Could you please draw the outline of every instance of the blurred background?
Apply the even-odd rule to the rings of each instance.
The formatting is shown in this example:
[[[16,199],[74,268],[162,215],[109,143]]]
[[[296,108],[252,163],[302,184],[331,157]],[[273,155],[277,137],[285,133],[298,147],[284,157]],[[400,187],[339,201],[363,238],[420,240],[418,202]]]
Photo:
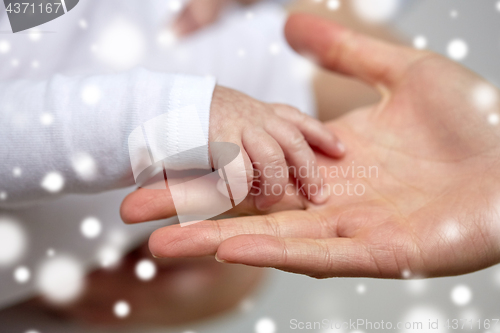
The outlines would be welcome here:
[[[175,219],[124,227],[117,212],[120,202],[133,188],[96,195],[66,197],[29,208],[0,211],[0,333],[114,332],[267,333],[301,331],[290,323],[331,321],[338,324],[360,320],[375,322],[424,322],[423,329],[391,329],[397,332],[500,332],[500,324],[485,327],[486,320],[500,319],[500,266],[464,276],[434,279],[383,280],[343,278],[320,280],[278,271],[219,264],[212,258],[185,260],[159,260],[151,257],[146,246],[147,235],[159,226],[176,223]],[[63,52],[65,61],[57,71],[70,74],[120,72],[139,66],[160,71],[216,76],[219,84],[240,90],[260,100],[291,104],[324,120],[333,119],[352,109],[377,101],[377,93],[359,82],[321,71],[288,48],[282,32],[287,12],[306,11],[326,17],[369,35],[421,49],[432,50],[463,64],[498,86],[500,82],[500,0],[313,0],[228,3],[207,0],[205,5],[221,6],[220,15],[182,37],[174,34],[170,27],[190,2],[177,0],[97,1],[87,0],[60,19],[19,35],[0,34],[0,73],[3,78],[45,78],[54,74],[54,69],[44,66],[43,58]],[[313,327],[306,332],[367,332],[388,330],[345,326],[338,328]],[[16,46],[29,43],[32,59],[28,64],[19,64]],[[79,167],[84,173],[99,170],[84,156]],[[8,31],[8,23],[3,12],[0,16],[0,31]],[[50,127],[51,115],[42,115],[39,122]],[[440,322],[439,329],[427,327],[428,320]],[[71,32],[71,38],[60,38],[61,28]],[[0,201],[7,196],[0,186]],[[13,173],[21,177],[22,169]],[[453,327],[455,318],[460,326]]]

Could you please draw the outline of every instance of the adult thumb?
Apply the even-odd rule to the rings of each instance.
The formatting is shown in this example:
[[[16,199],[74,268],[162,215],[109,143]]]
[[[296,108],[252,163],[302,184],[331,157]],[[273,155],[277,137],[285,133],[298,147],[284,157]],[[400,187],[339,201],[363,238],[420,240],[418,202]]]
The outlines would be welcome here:
[[[391,89],[403,76],[412,62],[424,56],[424,52],[384,42],[359,34],[335,23],[313,15],[299,13],[301,14],[293,14],[289,17],[285,27],[285,35],[292,48],[304,55],[310,57],[320,65],[325,68],[339,73],[358,78],[369,84],[376,85],[382,84]]]

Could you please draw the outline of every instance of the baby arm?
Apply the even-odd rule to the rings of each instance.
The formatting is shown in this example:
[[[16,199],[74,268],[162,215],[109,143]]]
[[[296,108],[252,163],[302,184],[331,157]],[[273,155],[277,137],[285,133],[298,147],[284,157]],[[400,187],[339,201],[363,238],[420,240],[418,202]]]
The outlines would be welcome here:
[[[198,111],[201,124],[207,131],[215,79],[211,78],[153,72],[142,69],[138,69],[119,74],[79,77],[56,75],[47,80],[38,81],[18,80],[4,80],[0,82],[0,207],[13,208],[70,193],[94,193],[134,185],[134,180],[131,168],[128,147],[128,137],[134,129],[149,120],[166,113],[174,113],[186,106],[194,105]],[[182,132],[190,132],[189,124],[177,123],[173,116],[172,121],[168,126]],[[168,147],[174,144],[166,134],[164,144]]]

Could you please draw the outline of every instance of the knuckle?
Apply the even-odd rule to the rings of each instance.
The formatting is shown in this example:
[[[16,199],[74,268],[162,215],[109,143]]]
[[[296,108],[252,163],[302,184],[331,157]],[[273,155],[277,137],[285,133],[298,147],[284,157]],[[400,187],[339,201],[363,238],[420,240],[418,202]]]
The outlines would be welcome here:
[[[299,117],[303,115],[304,115],[300,110],[292,106],[285,104],[275,104],[275,111],[280,114],[282,115],[286,115],[290,116]]]
[[[281,152],[276,151],[272,151],[267,154],[266,159],[266,164],[268,167],[277,168],[282,166],[286,164],[285,158],[283,153]]]
[[[305,120],[307,117],[305,114],[298,109],[294,107],[290,106],[287,106],[287,112],[292,116],[298,120],[301,121],[301,120]]]
[[[292,154],[300,151],[302,151],[308,148],[308,146],[304,136],[303,137],[302,133],[297,130],[293,131],[292,132],[289,139],[288,147]]]
[[[292,108],[293,112],[295,116],[298,120],[304,120],[304,121],[308,119],[312,119],[312,118],[306,115],[306,114],[295,108]]]

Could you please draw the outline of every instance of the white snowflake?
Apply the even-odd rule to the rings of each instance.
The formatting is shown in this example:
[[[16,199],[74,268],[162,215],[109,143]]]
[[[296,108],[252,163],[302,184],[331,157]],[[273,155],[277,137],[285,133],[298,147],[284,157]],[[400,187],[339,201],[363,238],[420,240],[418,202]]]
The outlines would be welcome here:
[[[84,29],[84,30],[88,28],[88,24],[86,20],[85,19],[81,19],[80,21],[79,19],[79,24],[80,28]]]
[[[327,3],[327,8],[332,11],[335,11],[339,9],[341,5],[341,4],[340,0],[328,0]]]
[[[82,222],[80,226],[80,230],[83,236],[87,238],[92,239],[97,237],[101,234],[102,228],[101,222],[96,218],[94,217],[86,217]]]
[[[125,70],[130,69],[136,66],[140,63],[146,52],[146,43],[143,31],[138,26],[127,20],[119,18],[110,22],[109,25],[102,28],[96,46],[92,46],[92,50],[100,61],[111,68],[118,70]]]
[[[172,30],[168,29],[165,29],[160,32],[158,36],[157,41],[160,46],[166,47],[170,47],[176,44],[176,43],[178,39],[176,35]]]
[[[155,263],[152,261],[148,259],[143,259],[136,264],[135,271],[136,275],[139,279],[144,281],[148,281],[154,278],[156,274],[157,269]]]
[[[9,217],[0,217],[0,266],[9,265],[15,262],[21,258],[25,251],[27,246],[27,237],[24,230],[19,222]]]
[[[404,333],[425,332],[442,333],[447,332],[446,326],[441,324],[446,321],[445,317],[439,310],[431,307],[425,306],[420,306],[409,310],[401,321],[403,324],[403,328],[398,332]],[[428,325],[436,322],[437,320],[438,326],[436,327],[429,328]],[[420,325],[421,322],[423,326],[420,327],[415,325]]]
[[[363,284],[359,284],[356,288],[357,293],[360,294],[365,294],[367,289],[366,287],[367,286]]]
[[[30,40],[35,41],[35,42],[40,40],[42,36],[41,32],[37,29],[39,28],[34,28],[29,31],[28,35],[30,39]]]
[[[22,173],[22,169],[19,167],[14,167],[12,173],[13,171],[13,176],[17,178],[21,177]]]
[[[43,113],[40,117],[40,121],[42,125],[48,126],[52,124],[54,120],[54,116],[52,114],[48,113]]]
[[[277,43],[272,43],[269,48],[270,53],[273,55],[277,55],[280,51],[280,45]]]
[[[72,257],[62,256],[49,259],[42,263],[36,275],[37,279],[36,284],[39,291],[46,299],[52,302],[61,304],[70,302],[76,299],[82,292],[84,285],[84,269],[80,262]]]
[[[494,126],[499,124],[500,122],[500,118],[499,114],[495,113],[492,113],[488,115],[488,120],[489,124],[494,125]]]
[[[90,106],[92,106],[97,105],[101,98],[101,92],[100,88],[94,85],[87,85],[82,89],[81,96],[81,97],[84,103]]]
[[[51,193],[55,193],[59,192],[63,189],[64,185],[65,182],[63,177],[60,173],[56,172],[49,172],[43,179],[41,183],[42,188]]]
[[[469,51],[467,43],[461,39],[455,39],[451,41],[450,41],[447,47],[447,51],[448,55],[451,59],[459,61],[465,59],[467,56]]]
[[[112,268],[116,266],[120,262],[122,255],[122,254],[119,248],[115,246],[108,245],[103,247],[99,250],[97,254],[101,267],[106,268]]]
[[[405,283],[406,287],[409,292],[410,293],[414,295],[420,295],[424,293],[427,289],[428,285],[428,281],[425,279],[413,279],[405,281]]]
[[[169,7],[172,12],[179,12],[181,10],[182,6],[182,5],[181,1],[177,0],[170,0],[169,3]]]
[[[14,272],[14,278],[18,283],[23,284],[28,282],[31,276],[31,272],[30,271],[27,267],[22,266],[17,268],[16,269]]]
[[[255,306],[255,302],[251,299],[245,299],[240,303],[239,308],[242,312],[250,312]]]
[[[116,316],[120,318],[124,318],[128,316],[130,313],[131,309],[129,303],[125,301],[120,301],[116,302],[113,308],[113,311]]]
[[[470,288],[468,286],[464,285],[459,285],[455,287],[454,287],[451,293],[451,298],[454,303],[459,306],[463,306],[469,304],[472,298],[472,292]]]
[[[396,0],[352,0],[353,7],[356,14],[362,19],[370,23],[379,23],[387,21],[393,18],[399,9],[400,1]]]
[[[425,36],[419,35],[420,36],[416,36],[413,41],[413,44],[416,49],[424,49],[427,47],[428,43],[427,39]]]
[[[490,84],[483,82],[481,82],[474,87],[472,91],[472,97],[474,105],[477,108],[481,111],[486,111],[490,110],[494,108],[498,102],[498,94],[496,88]]]
[[[73,169],[80,178],[86,181],[91,181],[95,179],[97,172],[97,167],[96,163],[94,159],[90,154],[84,152],[80,152],[73,155],[71,159]]]
[[[274,321],[270,318],[261,318],[256,322],[255,329],[255,333],[275,333],[276,331],[276,325]]]
[[[4,54],[10,51],[11,47],[10,43],[8,41],[4,40],[0,40],[0,54]]]

